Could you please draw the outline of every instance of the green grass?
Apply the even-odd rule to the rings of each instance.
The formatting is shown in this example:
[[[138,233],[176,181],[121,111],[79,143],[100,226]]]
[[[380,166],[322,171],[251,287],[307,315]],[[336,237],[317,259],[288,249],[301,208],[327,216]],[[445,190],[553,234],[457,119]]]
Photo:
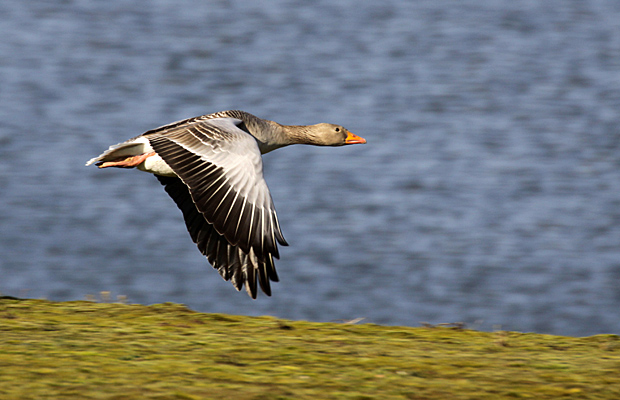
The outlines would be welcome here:
[[[0,303],[0,399],[372,399],[620,399],[620,338],[614,334],[580,338],[508,332],[490,333],[443,327],[388,327],[371,324],[356,325],[282,320],[270,317],[251,317],[198,313],[176,303],[147,306],[85,302],[3,299]]]

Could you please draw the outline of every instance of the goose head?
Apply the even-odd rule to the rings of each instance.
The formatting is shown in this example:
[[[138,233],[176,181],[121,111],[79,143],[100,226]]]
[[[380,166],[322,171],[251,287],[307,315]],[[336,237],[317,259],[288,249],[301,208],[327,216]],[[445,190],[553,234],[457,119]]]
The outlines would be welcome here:
[[[295,131],[292,136],[296,138],[298,143],[322,146],[340,146],[354,144],[366,144],[366,139],[352,133],[342,126],[328,123],[320,123],[315,125],[301,126],[295,126],[293,130]]]

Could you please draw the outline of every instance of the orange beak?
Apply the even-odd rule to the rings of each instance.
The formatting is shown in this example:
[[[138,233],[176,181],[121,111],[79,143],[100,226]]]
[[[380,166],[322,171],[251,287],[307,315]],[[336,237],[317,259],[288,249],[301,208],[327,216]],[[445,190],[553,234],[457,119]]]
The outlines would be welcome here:
[[[365,139],[350,132],[348,132],[348,134],[345,140],[345,144],[364,144],[367,142],[366,139]]]

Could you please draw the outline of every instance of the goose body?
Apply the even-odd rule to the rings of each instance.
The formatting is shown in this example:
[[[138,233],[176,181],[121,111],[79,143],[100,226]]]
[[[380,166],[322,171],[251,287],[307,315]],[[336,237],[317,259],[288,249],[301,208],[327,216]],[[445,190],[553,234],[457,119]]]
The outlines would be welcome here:
[[[366,143],[365,139],[353,134],[341,126],[328,124],[289,126],[262,119],[243,111],[230,110],[183,120],[160,127],[113,146],[99,156],[87,161],[86,166],[95,164],[100,168],[116,167],[123,168],[134,168],[154,174],[182,212],[190,236],[201,252],[225,280],[230,280],[238,291],[244,286],[251,297],[256,298],[258,284],[265,294],[271,295],[270,281],[278,282],[273,258],[279,258],[278,245],[287,245],[281,231],[273,202],[264,178],[261,154],[292,144],[309,144],[323,146],[338,146],[351,144]]]

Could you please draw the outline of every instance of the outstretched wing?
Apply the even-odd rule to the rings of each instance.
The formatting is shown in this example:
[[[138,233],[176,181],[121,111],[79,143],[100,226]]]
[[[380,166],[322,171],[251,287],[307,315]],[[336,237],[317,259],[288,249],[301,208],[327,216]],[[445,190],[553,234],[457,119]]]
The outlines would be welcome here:
[[[169,125],[145,134],[152,148],[170,167],[185,185],[196,211],[194,218],[200,214],[210,227],[201,227],[201,231],[213,230],[207,236],[217,238],[218,247],[205,242],[201,249],[198,236],[194,237],[184,209],[168,190],[170,183],[162,181],[162,177],[158,177],[184,214],[192,238],[214,266],[219,270],[226,264],[233,272],[223,274],[224,278],[233,276],[236,269],[242,268],[245,261],[259,268],[253,260],[273,270],[273,257],[279,258],[277,243],[287,245],[282,235],[271,196],[262,172],[262,161],[257,142],[251,135],[242,129],[243,121],[232,118],[213,118],[209,119],[192,119],[183,124]],[[228,254],[228,263],[218,256],[224,249]],[[267,271],[257,271],[266,276],[273,276]],[[178,184],[174,184],[174,191],[178,193]]]

